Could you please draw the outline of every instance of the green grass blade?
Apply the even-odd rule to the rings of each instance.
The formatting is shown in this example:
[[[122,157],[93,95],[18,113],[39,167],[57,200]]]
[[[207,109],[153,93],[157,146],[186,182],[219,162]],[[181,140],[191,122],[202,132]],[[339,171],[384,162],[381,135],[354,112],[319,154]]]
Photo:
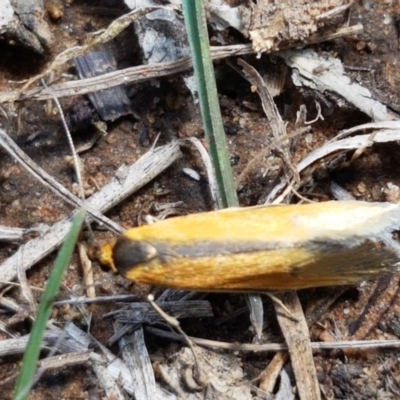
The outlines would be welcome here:
[[[182,6],[192,55],[195,74],[203,122],[205,132],[210,148],[210,153],[214,168],[219,192],[219,208],[229,207],[238,205],[238,201],[226,143],[216,86],[214,70],[210,53],[208,34],[203,0],[182,0]]]
[[[65,269],[68,265],[76,244],[84,218],[84,210],[79,210],[76,214],[67,237],[58,254],[52,271],[44,292],[41,299],[35,322],[32,329],[26,349],[24,354],[22,367],[19,375],[17,381],[13,399],[16,400],[23,400],[27,399],[34,377],[41,347],[41,344],[46,325],[51,313],[54,300],[59,290]]]
[[[182,0],[182,4],[184,17],[193,59],[193,63],[197,85],[202,116],[205,133],[209,144],[211,159],[213,164],[218,186],[219,198],[219,208],[232,207],[238,206],[238,200],[228,153],[227,146],[220,109],[213,66],[210,52],[208,35],[204,5],[202,0]],[[257,294],[247,295],[251,316],[251,320],[258,337],[260,337],[263,325],[263,305],[260,295]]]

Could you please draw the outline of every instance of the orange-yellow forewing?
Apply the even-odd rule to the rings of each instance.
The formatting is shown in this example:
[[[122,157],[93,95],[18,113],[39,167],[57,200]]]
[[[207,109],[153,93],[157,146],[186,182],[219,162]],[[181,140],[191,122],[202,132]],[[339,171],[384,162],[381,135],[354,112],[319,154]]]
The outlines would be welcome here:
[[[103,246],[98,253],[99,260],[133,281],[184,289],[210,291],[245,291],[286,290],[322,286],[351,284],[383,274],[395,271],[400,258],[393,249],[375,243],[390,234],[392,230],[400,225],[400,206],[388,203],[370,203],[354,201],[328,202],[300,205],[255,207],[229,209],[168,219],[157,223],[128,230],[114,243]]]

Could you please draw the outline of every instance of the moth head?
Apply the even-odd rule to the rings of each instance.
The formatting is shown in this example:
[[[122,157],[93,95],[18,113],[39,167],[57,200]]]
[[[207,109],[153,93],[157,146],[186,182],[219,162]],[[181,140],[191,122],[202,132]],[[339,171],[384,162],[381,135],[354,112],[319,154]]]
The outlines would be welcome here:
[[[125,277],[129,271],[134,268],[140,266],[142,267],[158,257],[158,252],[156,248],[150,244],[139,240],[134,240],[121,236],[117,240],[113,245],[108,244],[101,248],[103,257],[98,259],[100,262],[110,267],[114,271],[116,271]]]

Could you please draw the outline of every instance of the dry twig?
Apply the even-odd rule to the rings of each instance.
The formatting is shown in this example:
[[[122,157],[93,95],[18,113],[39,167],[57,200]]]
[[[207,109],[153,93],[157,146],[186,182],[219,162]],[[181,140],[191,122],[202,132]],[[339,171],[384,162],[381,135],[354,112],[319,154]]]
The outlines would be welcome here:
[[[71,81],[53,85],[48,88],[35,88],[24,92],[21,98],[21,90],[0,92],[0,103],[17,101],[26,99],[39,100],[45,100],[50,99],[54,96],[61,98],[70,96],[81,95],[116,86],[132,83],[137,83],[160,77],[167,76],[188,70],[193,66],[190,57],[186,57],[177,61],[165,63],[160,63],[128,68],[92,78],[85,79],[77,81]],[[246,45],[235,45],[229,46],[211,47],[211,54],[213,59],[217,60],[229,57],[251,54],[254,52],[250,44]],[[335,34],[320,36],[318,38],[310,37],[308,43],[312,39],[312,43],[325,41],[335,37],[345,36],[352,34],[360,33],[363,29],[362,25],[358,24],[351,27],[339,29]]]
[[[173,142],[171,144],[157,148],[141,157],[136,163],[129,167],[120,169],[117,173],[117,176],[107,185],[88,199],[85,204],[88,210],[100,210],[95,212],[97,215],[109,209],[143,186],[173,163],[181,155],[178,142]],[[30,241],[22,246],[24,257],[22,260],[22,268],[26,270],[51,252],[62,243],[69,229],[71,216],[53,225],[49,231],[42,235]],[[16,275],[15,261],[16,254],[2,263],[0,267],[0,282],[7,282],[12,280]]]

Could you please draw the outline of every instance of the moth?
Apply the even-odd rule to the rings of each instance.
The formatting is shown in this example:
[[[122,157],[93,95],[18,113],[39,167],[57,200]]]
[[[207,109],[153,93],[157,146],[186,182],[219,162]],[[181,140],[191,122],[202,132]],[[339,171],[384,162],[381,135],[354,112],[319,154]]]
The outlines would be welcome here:
[[[399,269],[400,255],[393,245],[392,231],[400,226],[400,206],[392,203],[371,203],[359,201],[329,201],[318,203],[295,205],[261,206],[245,208],[233,208],[178,217],[161,221],[154,224],[130,229],[115,240],[96,249],[93,254],[102,263],[131,281],[173,288],[199,291],[240,292],[283,291],[314,287],[355,284],[385,274],[395,273]]]

